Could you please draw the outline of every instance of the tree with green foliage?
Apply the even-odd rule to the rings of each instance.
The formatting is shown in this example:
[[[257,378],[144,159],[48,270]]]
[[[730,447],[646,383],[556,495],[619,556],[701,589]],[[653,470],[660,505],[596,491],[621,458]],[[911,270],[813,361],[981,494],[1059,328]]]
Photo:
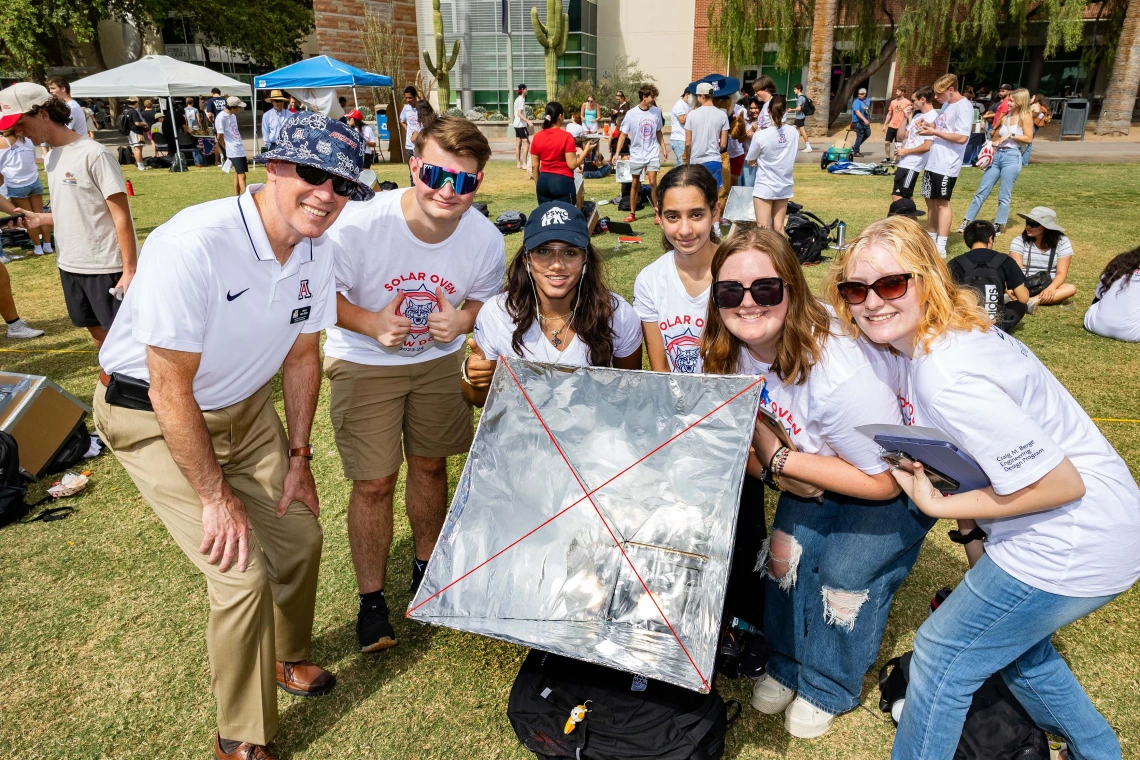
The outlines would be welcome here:
[[[656,85],[652,76],[640,68],[638,59],[632,59],[625,55],[619,55],[614,58],[611,68],[602,72],[599,80],[586,79],[573,81],[559,87],[557,91],[557,99],[564,107],[568,115],[579,110],[589,96],[593,95],[604,113],[608,113],[608,108],[616,105],[616,93],[620,91],[627,94],[634,93],[644,84]],[[673,99],[680,93],[663,93],[664,98]],[[547,95],[551,101],[556,98],[552,95]]]
[[[301,58],[300,41],[313,30],[312,0],[255,0],[249,3],[235,3],[230,0],[3,0],[3,11],[0,15],[0,68],[41,80],[47,67],[67,61],[69,32],[79,44],[91,44],[96,59],[92,62],[99,71],[106,68],[98,33],[99,21],[109,19],[131,23],[141,29],[160,29],[171,13],[185,17],[209,43],[241,52],[263,65],[277,67]]]
[[[807,63],[812,73],[806,89],[820,113],[827,112],[829,125],[835,121],[854,91],[888,62],[897,49],[899,60],[911,64],[928,62],[937,51],[954,50],[980,61],[992,54],[1004,38],[1023,38],[1029,21],[1046,23],[1045,57],[1053,57],[1059,50],[1072,50],[1082,42],[1085,33],[1084,12],[1088,0],[928,0],[906,4],[897,20],[885,0],[713,0],[708,8],[710,46],[725,58],[730,67],[760,62],[766,44],[776,43],[776,65],[782,69],[795,69]],[[834,96],[830,96],[830,57],[851,65],[853,70],[842,78]],[[814,25],[830,18],[831,30],[830,51],[825,50],[828,34],[815,35]],[[1101,6],[1118,5],[1128,0],[1106,0]],[[834,49],[842,41],[842,50]]]

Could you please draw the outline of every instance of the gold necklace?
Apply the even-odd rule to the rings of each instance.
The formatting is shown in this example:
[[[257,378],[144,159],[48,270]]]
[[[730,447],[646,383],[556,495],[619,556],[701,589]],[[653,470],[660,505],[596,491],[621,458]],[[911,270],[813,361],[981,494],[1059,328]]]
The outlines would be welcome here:
[[[569,314],[547,317],[543,316],[540,309],[538,311],[538,318],[542,324],[544,329],[550,331],[552,345],[557,349],[564,341],[560,338],[560,334],[572,324],[576,310],[576,306]],[[563,320],[563,325],[556,330],[552,330],[547,324],[549,320]],[[569,316],[569,320],[565,319]]]

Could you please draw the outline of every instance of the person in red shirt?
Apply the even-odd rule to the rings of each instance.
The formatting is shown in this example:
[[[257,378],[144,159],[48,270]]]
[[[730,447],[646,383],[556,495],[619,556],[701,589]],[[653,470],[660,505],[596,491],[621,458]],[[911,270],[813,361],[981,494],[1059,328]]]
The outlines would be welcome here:
[[[1002,118],[1008,113],[1011,107],[1011,97],[1012,89],[1010,85],[1006,84],[1001,84],[998,89],[998,94],[999,101],[996,110],[984,117],[990,122],[991,129],[995,126],[1001,123]]]
[[[576,196],[573,170],[582,164],[584,153],[578,149],[573,136],[563,129],[564,111],[562,104],[552,100],[546,106],[542,128],[531,140],[531,157],[532,173],[536,179],[536,192],[539,205],[552,201],[561,201],[574,205]]]

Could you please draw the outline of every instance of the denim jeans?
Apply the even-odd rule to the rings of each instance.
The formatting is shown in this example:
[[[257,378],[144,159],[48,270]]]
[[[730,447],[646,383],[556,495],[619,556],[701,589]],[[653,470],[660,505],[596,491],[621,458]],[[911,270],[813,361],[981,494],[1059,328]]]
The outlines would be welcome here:
[[[766,585],[764,631],[773,651],[767,667],[769,675],[813,705],[835,716],[858,706],[865,675],[876,660],[894,594],[912,568],[926,534],[935,521],[917,511],[903,494],[887,502],[871,502],[826,492],[822,504],[784,492],[778,503],[769,542],[779,541],[776,530],[793,537],[795,544],[786,574],[779,580],[772,579],[770,563]]]
[[[739,185],[747,187],[754,187],[757,168],[756,166],[749,166],[746,161],[741,172]]]
[[[996,149],[991,164],[985,169],[978,188],[965,216],[965,221],[973,221],[977,216],[996,183],[1000,181],[997,212],[994,223],[1004,225],[1008,223],[1013,186],[1022,169],[1022,157],[1020,151],[1015,148]]]
[[[856,140],[854,146],[854,153],[859,153],[863,143],[867,139],[871,136],[871,129],[869,124],[859,121],[852,123],[852,128],[856,135]]]
[[[683,158],[685,143],[683,139],[681,140],[671,140],[670,145],[674,154],[676,164],[679,165],[683,163]]]
[[[1050,641],[1053,632],[1109,603],[1116,595],[1086,598],[1061,596],[1043,591],[1019,581],[984,556],[944,602],[921,626],[916,636],[905,703],[891,756],[895,760],[950,760],[954,755],[974,692],[993,672],[998,672],[1036,724],[1047,732],[1066,738],[1070,760],[1111,760],[1122,758],[1120,743],[1106,720],[1101,716]]]

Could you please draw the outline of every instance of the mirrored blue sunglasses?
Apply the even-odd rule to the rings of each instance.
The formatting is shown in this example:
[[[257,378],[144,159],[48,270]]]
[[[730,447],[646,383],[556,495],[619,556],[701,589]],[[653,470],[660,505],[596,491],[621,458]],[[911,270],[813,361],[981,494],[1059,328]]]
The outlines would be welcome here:
[[[476,192],[479,182],[478,174],[469,172],[455,171],[431,164],[422,163],[418,173],[419,179],[435,191],[441,189],[446,183],[450,182],[456,194],[463,195]]]

